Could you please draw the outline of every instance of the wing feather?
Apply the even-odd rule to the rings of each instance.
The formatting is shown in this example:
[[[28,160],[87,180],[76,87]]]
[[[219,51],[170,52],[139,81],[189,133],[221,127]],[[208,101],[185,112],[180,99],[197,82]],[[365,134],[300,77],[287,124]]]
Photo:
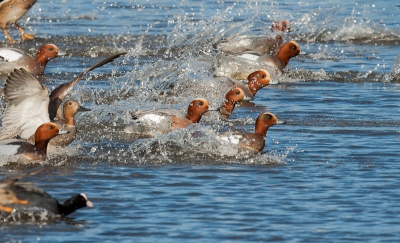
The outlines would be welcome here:
[[[3,115],[3,123],[2,130],[0,133],[0,140],[17,136],[19,136],[24,139],[27,139],[34,134],[37,128],[42,124],[50,121],[48,112],[49,96],[49,92],[45,86],[41,84],[35,77],[24,69],[22,67],[20,70],[16,70],[8,76],[5,86],[4,94],[8,103],[5,111]]]

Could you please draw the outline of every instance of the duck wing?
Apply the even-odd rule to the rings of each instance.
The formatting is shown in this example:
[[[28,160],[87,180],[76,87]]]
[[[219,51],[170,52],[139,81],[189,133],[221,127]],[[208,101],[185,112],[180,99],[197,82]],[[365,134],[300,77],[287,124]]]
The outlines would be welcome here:
[[[29,63],[29,58],[30,58],[27,54],[20,50],[15,48],[0,48],[0,74],[6,74],[11,73],[14,69],[18,68],[22,68],[28,65],[26,64]]]
[[[15,69],[8,77],[6,81],[4,92],[5,97],[8,102],[6,109],[3,115],[3,122],[2,129],[0,133],[0,140],[19,136],[23,139],[27,139],[35,133],[37,128],[42,124],[50,121],[48,112],[49,96],[49,90],[43,85],[31,74],[22,68],[20,69]]]
[[[92,70],[93,70],[104,65],[125,54],[127,53],[125,52],[121,53],[119,53],[108,57],[102,60],[90,67],[85,70],[75,78],[69,82],[67,83],[62,84],[55,89],[55,90],[51,92],[50,97],[49,112],[50,120],[53,121],[56,116],[62,102],[68,93],[84,75]]]

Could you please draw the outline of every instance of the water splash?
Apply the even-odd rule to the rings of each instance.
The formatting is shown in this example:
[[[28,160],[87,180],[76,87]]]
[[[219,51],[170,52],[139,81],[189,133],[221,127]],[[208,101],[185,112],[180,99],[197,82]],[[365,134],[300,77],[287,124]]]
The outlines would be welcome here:
[[[33,208],[30,210],[15,210],[15,209],[10,213],[8,213],[0,212],[0,225],[18,225],[22,224],[27,225],[34,225],[43,226],[48,224],[57,222],[60,218],[60,216],[49,212],[46,210],[37,208]]]

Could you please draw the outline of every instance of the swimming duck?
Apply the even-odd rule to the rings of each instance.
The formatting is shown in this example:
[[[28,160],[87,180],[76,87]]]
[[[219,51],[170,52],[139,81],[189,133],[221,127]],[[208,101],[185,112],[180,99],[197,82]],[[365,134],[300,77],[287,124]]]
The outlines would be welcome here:
[[[0,28],[3,29],[5,35],[11,44],[15,44],[15,42],[8,33],[6,27],[11,24],[15,23],[17,28],[21,35],[21,40],[30,40],[34,39],[35,35],[25,33],[23,29],[18,25],[17,21],[35,4],[37,0],[2,0],[0,3]]]
[[[24,205],[28,204],[28,200],[21,200],[17,197],[13,191],[7,187],[16,182],[20,179],[29,175],[37,174],[45,169],[45,167],[39,167],[25,173],[13,176],[0,180],[0,211],[8,212],[9,213],[13,211],[13,207],[5,206],[5,204],[24,204]]]
[[[291,24],[289,20],[277,20],[279,21],[275,21],[271,26],[270,31],[272,32],[276,32],[291,31]]]
[[[0,135],[0,140],[18,136],[22,139],[27,139],[34,134],[38,126],[49,121],[54,121],[56,116],[59,118],[63,117],[60,106],[65,97],[68,93],[85,74],[94,69],[112,61],[116,58],[127,53],[119,53],[106,58],[85,70],[75,78],[69,82],[60,85],[49,95],[48,89],[42,84],[31,74],[24,69],[16,70],[9,75],[5,85],[4,94],[8,103],[5,111],[3,115],[3,126]]]
[[[10,190],[6,188],[5,189],[6,184],[0,183],[0,211],[8,212],[9,213],[13,211],[13,208],[11,207],[6,206],[3,204],[28,204],[28,201],[26,200],[21,200]]]
[[[163,134],[168,133],[175,129],[184,128],[191,124],[199,122],[203,114],[208,111],[209,107],[209,102],[204,99],[200,98],[192,101],[189,105],[187,109],[187,114],[185,115],[178,111],[174,109],[163,109],[143,110],[135,111],[131,113],[134,123],[125,127],[124,131],[127,133],[130,133],[147,136],[155,136],[158,134]]]
[[[300,54],[306,54],[305,52],[301,52],[299,45],[294,41],[290,41],[285,43],[279,48],[279,49],[276,55],[274,56],[267,54],[262,54],[258,52],[246,52],[242,54],[238,55],[238,57],[244,58],[255,61],[261,62],[273,67],[275,67],[281,70],[282,70],[288,65],[289,61],[289,59],[296,56]]]
[[[71,143],[75,138],[77,131],[77,129],[75,125],[75,121],[74,117],[78,112],[82,112],[91,111],[91,109],[81,106],[77,101],[73,100],[69,100],[64,103],[63,107],[63,111],[64,117],[62,118],[56,116],[55,120],[54,121],[60,128],[69,132],[69,133],[66,134],[61,136],[58,136],[51,140],[50,141],[49,145],[54,146],[65,146]]]
[[[18,49],[14,48],[0,48],[0,74],[6,74],[11,73],[14,69],[18,69],[23,68],[34,75],[42,75],[49,60],[53,59],[59,55],[59,50],[57,46],[53,44],[46,44],[41,47],[37,53],[35,58],[28,54]]]
[[[229,118],[232,114],[233,110],[238,102],[242,101],[245,95],[244,91],[241,88],[235,87],[228,91],[225,96],[225,100],[223,104],[218,110],[221,117],[225,118]]]
[[[246,36],[232,37],[227,39],[223,39],[213,47],[228,54],[239,54],[246,51],[257,51],[263,53],[261,54],[275,52],[282,43],[284,33],[291,30],[291,24],[289,20],[280,20],[275,22],[271,25],[270,32],[265,36]]]
[[[256,120],[255,125],[255,133],[250,133],[239,131],[228,131],[223,133],[218,136],[218,138],[224,141],[235,144],[239,145],[243,149],[255,152],[261,152],[265,145],[265,140],[266,134],[269,128],[274,125],[280,124],[284,124],[284,121],[279,121],[277,117],[273,114],[269,112],[261,113]]]
[[[237,80],[233,78],[227,77],[216,77],[221,83],[222,86],[230,86],[237,87],[243,90],[243,91],[245,95],[243,99],[244,100],[248,101],[254,99],[254,97],[258,90],[270,84],[271,80],[271,77],[268,71],[262,69],[254,72],[248,75],[247,79],[245,81],[241,80]]]
[[[38,127],[35,133],[35,143],[34,145],[22,139],[6,139],[0,141],[0,154],[8,156],[16,156],[18,161],[25,162],[42,162],[46,159],[47,147],[50,140],[59,134],[63,134],[68,133],[68,131],[60,130],[56,124],[51,122],[48,122],[43,124]]]
[[[289,63],[289,59],[296,56],[300,54],[307,54],[301,51],[299,45],[293,41],[289,41],[282,45],[275,56],[254,51],[248,51],[243,53],[239,55],[219,55],[213,67],[215,76],[224,76],[231,77],[237,79],[246,79],[249,74],[254,70],[261,69],[265,69],[273,76],[275,80],[281,75],[283,70],[287,65]]]
[[[59,118],[60,117],[55,117],[54,122],[61,129],[69,132],[58,136],[50,140],[49,146],[54,146],[58,147],[62,146],[66,146],[73,142],[75,138],[77,131],[74,118],[77,113],[80,112],[90,111],[91,109],[82,106],[75,100],[69,100],[64,102],[63,109],[63,117]],[[34,144],[35,139],[33,135],[27,140]]]
[[[57,199],[54,198],[42,189],[29,184],[25,184],[14,183],[18,180],[8,180],[8,182],[6,178],[5,182],[4,189],[12,193],[14,197],[18,198],[20,201],[20,203],[8,203],[3,206],[7,207],[3,211],[9,212],[11,208],[17,210],[21,209],[38,208],[42,208],[57,215],[66,216],[72,213],[81,208],[88,207],[93,207],[93,203],[89,201],[84,193],[74,195],[69,199],[62,204],[59,203]]]

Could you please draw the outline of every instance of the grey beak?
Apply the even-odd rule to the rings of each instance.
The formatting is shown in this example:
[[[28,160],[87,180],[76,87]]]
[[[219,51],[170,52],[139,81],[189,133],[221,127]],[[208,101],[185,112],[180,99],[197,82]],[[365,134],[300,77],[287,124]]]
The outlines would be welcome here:
[[[278,120],[276,124],[278,125],[282,124],[286,124],[286,122],[284,121]]]
[[[69,133],[69,131],[63,130],[59,130],[59,131],[58,135],[65,134]]]
[[[67,53],[63,51],[58,51],[57,56],[57,57],[66,56],[67,56]]]
[[[91,111],[91,109],[83,107],[84,106],[79,106],[78,110],[76,111],[80,112]]]

